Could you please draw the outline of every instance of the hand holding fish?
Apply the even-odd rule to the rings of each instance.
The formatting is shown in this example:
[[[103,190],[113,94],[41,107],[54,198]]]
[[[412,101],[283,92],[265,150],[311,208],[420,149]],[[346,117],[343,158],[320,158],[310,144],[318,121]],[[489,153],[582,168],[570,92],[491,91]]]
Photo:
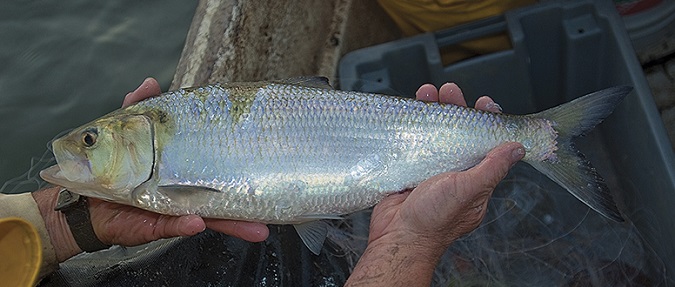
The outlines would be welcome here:
[[[457,85],[447,84],[437,90],[433,86],[423,85],[417,94],[420,100],[332,89],[325,77],[299,77],[280,81],[228,83],[181,89],[116,110],[76,129],[51,143],[58,164],[41,171],[41,178],[81,195],[103,199],[106,203],[94,201],[92,215],[101,241],[131,245],[167,236],[195,234],[207,227],[253,241],[265,240],[268,230],[263,224],[293,224],[304,244],[315,254],[320,254],[327,231],[322,219],[341,219],[343,215],[377,205],[372,216],[368,248],[354,271],[355,280],[384,284],[380,278],[399,282],[428,280],[443,250],[454,240],[476,228],[484,216],[487,202],[494,188],[515,162],[522,159],[563,187],[587,205],[606,217],[620,222],[622,218],[603,179],[570,143],[573,138],[591,129],[609,115],[630,91],[629,87],[608,88],[540,112],[521,116],[500,114],[500,107],[487,97],[479,99],[476,110],[468,108]],[[159,90],[156,83],[147,82],[124,100],[127,104],[154,94]],[[108,202],[134,206],[157,214],[114,204]],[[137,231],[133,236],[114,237],[128,232]],[[424,99],[451,104],[424,103]],[[229,221],[202,218],[216,218],[242,221]]]
[[[253,242],[260,242],[267,238],[269,231],[266,225],[259,223],[217,219],[203,218],[197,215],[172,216],[160,214],[130,206],[101,200],[94,198],[88,198],[90,217],[96,235],[100,241],[106,244],[115,244],[125,246],[132,246],[146,243],[159,239],[180,236],[191,236],[203,231],[207,228]],[[82,252],[75,241],[67,226],[58,227],[59,224],[67,224],[63,218],[63,214],[53,210],[59,188],[50,188],[32,193],[48,226],[48,231],[59,262],[67,259]],[[136,90],[127,94],[123,103],[123,107],[147,98],[159,95],[161,91],[158,82],[153,78],[147,78]]]
[[[423,182],[413,190],[385,197],[374,209],[372,213],[368,246],[349,280],[347,285],[382,285],[392,281],[399,285],[420,286],[428,286],[438,260],[450,244],[459,237],[472,231],[479,225],[485,215],[487,203],[495,187],[506,175],[511,166],[524,157],[525,152],[521,144],[515,143],[507,143],[494,148],[481,163],[463,172],[450,172],[437,175]],[[424,85],[417,91],[417,100],[436,101],[466,106],[462,92],[456,84],[444,84],[438,91],[433,85]],[[500,112],[499,107],[489,97],[481,97],[476,104],[477,109]]]
[[[99,199],[89,198],[92,223],[98,237],[103,243],[129,246],[138,245],[162,238],[166,238],[178,236],[191,236],[203,231],[207,228],[253,242],[259,242],[265,240],[269,233],[267,226],[260,223],[204,218],[197,215],[171,216],[159,214],[134,207],[105,201]],[[159,95],[161,91],[159,84],[154,78],[147,78],[136,90],[127,94],[122,102],[124,107],[147,98]]]

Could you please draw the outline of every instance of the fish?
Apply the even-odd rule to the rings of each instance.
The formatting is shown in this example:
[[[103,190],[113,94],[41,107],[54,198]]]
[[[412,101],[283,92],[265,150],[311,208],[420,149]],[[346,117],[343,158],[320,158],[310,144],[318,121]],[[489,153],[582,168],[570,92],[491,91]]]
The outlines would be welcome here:
[[[611,220],[624,221],[603,178],[573,145],[572,139],[592,129],[611,113],[632,88],[623,86],[598,91],[541,112],[527,115],[513,115],[484,111],[456,105],[418,101],[410,98],[333,89],[324,77],[301,77],[278,81],[229,83],[178,89],[111,112],[80,127],[53,141],[52,148],[57,164],[41,171],[40,175],[45,181],[62,186],[77,194],[132,206],[167,215],[197,214],[203,217],[250,221],[268,224],[292,224],[307,247],[315,254],[319,254],[327,233],[325,219],[341,219],[345,215],[374,206],[387,195],[416,187],[420,182],[440,173],[466,170],[479,163],[491,149],[505,142],[520,142],[526,151],[523,161],[530,164],[591,208]]]

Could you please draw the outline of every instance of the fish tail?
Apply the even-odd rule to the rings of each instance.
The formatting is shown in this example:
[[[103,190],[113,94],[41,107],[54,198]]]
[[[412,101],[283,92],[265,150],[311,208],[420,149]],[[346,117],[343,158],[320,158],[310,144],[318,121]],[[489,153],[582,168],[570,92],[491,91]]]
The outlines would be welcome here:
[[[573,195],[591,208],[607,218],[620,222],[624,221],[604,180],[595,169],[575,147],[572,142],[572,138],[582,135],[593,128],[613,112],[615,108],[633,88],[625,86],[619,86],[592,93],[569,102],[533,115],[533,117],[544,118],[553,122],[553,127],[558,134],[556,156],[555,160],[533,161],[527,161],[535,168],[563,187]]]

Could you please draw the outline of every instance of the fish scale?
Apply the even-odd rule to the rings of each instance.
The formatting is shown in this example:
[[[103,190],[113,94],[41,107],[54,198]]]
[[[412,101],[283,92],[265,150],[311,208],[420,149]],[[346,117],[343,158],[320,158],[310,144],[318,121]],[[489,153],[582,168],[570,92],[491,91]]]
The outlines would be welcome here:
[[[521,142],[526,150],[525,160],[588,205],[608,218],[622,220],[603,180],[591,165],[580,157],[571,144],[571,138],[593,127],[609,114],[631,89],[624,87],[610,88],[533,115],[519,116],[492,113],[453,105],[423,102],[405,98],[335,90],[319,79],[304,78],[277,82],[235,83],[186,89],[165,93],[111,113],[81,127],[54,141],[53,148],[58,165],[41,172],[43,178],[82,194],[131,205],[169,215],[197,214],[202,216],[280,224],[294,224],[305,244],[317,254],[323,240],[316,223],[320,219],[330,219],[373,206],[388,194],[415,187],[424,180],[444,172],[465,170],[477,164],[491,149],[505,142]],[[82,138],[86,135],[98,139],[91,147]]]

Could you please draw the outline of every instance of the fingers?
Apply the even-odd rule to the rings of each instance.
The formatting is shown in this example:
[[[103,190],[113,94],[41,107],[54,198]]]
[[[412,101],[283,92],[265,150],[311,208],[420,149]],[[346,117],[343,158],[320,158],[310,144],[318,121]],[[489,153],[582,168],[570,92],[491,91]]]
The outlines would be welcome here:
[[[122,107],[128,106],[134,103],[150,97],[159,95],[161,93],[161,89],[156,79],[150,77],[145,79],[141,85],[134,91],[127,94],[124,99]]]
[[[485,188],[494,189],[499,182],[505,177],[509,170],[513,165],[524,157],[525,153],[523,146],[519,143],[512,142],[503,144],[493,149],[487,155],[479,164],[468,170],[465,174],[468,178],[464,180],[475,182],[481,185]]]
[[[259,223],[219,219],[203,218],[197,215],[187,215],[178,217],[168,217],[164,223],[158,222],[158,227],[161,226],[164,228],[155,228],[156,232],[155,235],[159,238],[165,238],[179,236],[190,236],[195,235],[203,231],[207,228],[252,242],[260,242],[265,240],[269,236],[269,231],[266,225]]]
[[[417,90],[416,95],[416,99],[419,100],[429,102],[436,102],[439,100],[438,95],[438,91],[434,85],[430,84],[424,84]]]
[[[454,83],[447,83],[442,85],[440,89],[437,90],[435,86],[431,84],[424,84],[417,90],[416,95],[416,99],[429,102],[438,102],[452,104],[457,105],[466,106],[466,102],[464,98],[463,94],[460,88]]]
[[[206,222],[206,226],[210,229],[233,236],[237,237],[250,242],[260,242],[265,240],[269,234],[269,230],[265,224],[259,223],[241,221],[214,219],[207,218],[203,220]]]
[[[416,91],[416,99],[429,102],[433,102],[438,101],[438,102],[462,106],[467,106],[467,104],[462,91],[456,83],[445,83],[438,90],[431,84],[424,84]],[[488,96],[482,96],[476,101],[475,108],[481,110],[493,112],[497,113],[501,113],[502,111],[501,107]]]
[[[501,113],[502,111],[501,106],[494,102],[490,97],[486,96],[482,96],[476,101],[475,108],[481,110],[497,113]]]
[[[196,215],[176,216],[162,215],[129,206],[124,206],[107,202],[102,202],[95,205],[90,204],[90,208],[92,224],[97,235],[102,242],[109,244],[115,244],[125,246],[134,246],[163,238],[169,238],[179,236],[191,236],[199,233],[205,230],[206,225],[202,218]]]
[[[102,242],[109,244],[116,244],[126,246],[133,246],[153,241],[162,238],[169,238],[179,236],[190,236],[198,234],[207,228],[253,242],[259,242],[265,240],[269,233],[266,225],[258,223],[213,219],[206,219],[196,215],[173,216],[163,215],[130,206],[102,201],[91,197],[89,201],[92,224],[97,235]]]
[[[441,86],[439,90],[439,102],[444,103],[462,106],[467,106],[463,93],[457,84],[453,83],[446,83]]]
[[[162,224],[160,220],[158,220],[158,224],[160,228],[155,228],[155,235],[159,238],[166,238],[180,236],[190,236],[198,234],[206,229],[206,225],[204,221],[200,216],[196,215],[184,215],[186,216],[172,217],[165,217],[166,221]]]

